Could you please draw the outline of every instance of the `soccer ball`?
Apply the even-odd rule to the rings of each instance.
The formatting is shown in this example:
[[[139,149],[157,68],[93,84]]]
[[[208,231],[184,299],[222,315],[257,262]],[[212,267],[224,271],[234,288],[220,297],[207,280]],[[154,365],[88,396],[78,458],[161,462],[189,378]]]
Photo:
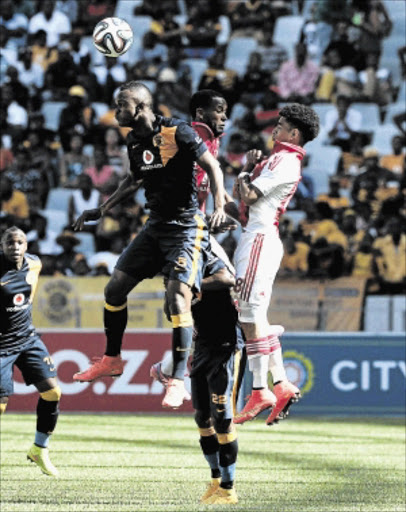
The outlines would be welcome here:
[[[93,42],[98,51],[108,57],[118,57],[124,54],[131,46],[133,42],[133,32],[129,24],[124,20],[117,17],[109,17],[98,22],[93,31]]]

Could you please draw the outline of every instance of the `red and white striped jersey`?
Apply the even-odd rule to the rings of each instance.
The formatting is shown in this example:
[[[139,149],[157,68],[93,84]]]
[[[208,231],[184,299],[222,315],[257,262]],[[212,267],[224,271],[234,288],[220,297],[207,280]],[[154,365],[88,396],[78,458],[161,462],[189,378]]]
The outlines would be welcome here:
[[[301,179],[301,162],[306,152],[302,147],[286,143],[276,142],[274,148],[270,157],[264,161],[260,162],[254,169],[251,174],[251,182],[263,195],[254,204],[249,207],[248,221],[245,227],[246,231],[254,233],[263,233],[274,232],[279,223],[279,219],[281,215],[286,209],[287,205],[294,194]]]

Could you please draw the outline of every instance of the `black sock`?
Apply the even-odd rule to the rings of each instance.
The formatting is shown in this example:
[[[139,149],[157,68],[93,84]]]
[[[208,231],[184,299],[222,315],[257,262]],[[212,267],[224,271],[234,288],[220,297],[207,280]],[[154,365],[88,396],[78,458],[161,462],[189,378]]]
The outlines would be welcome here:
[[[225,489],[232,489],[233,487],[234,482],[232,481],[228,482],[221,482],[220,487],[224,488]]]
[[[37,408],[37,423],[36,427],[37,431],[43,433],[48,434],[53,432],[55,428],[58,419],[59,413],[59,401],[49,401],[45,400],[40,397],[38,401]]]
[[[259,390],[266,389],[264,387],[253,387],[252,390]]]
[[[117,308],[106,303],[104,310],[104,328],[107,340],[106,341],[106,348],[105,355],[113,357],[119,355],[121,351],[122,341],[123,336],[127,323],[128,312],[126,303],[122,306],[117,307]]]
[[[216,468],[218,469],[211,469],[211,477],[214,478],[221,478],[221,474],[220,469]]]

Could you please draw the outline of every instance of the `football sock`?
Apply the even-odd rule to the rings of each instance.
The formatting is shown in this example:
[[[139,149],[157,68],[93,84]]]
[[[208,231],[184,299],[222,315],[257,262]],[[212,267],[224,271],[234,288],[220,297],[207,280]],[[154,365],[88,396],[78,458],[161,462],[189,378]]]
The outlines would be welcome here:
[[[37,416],[36,431],[34,443],[39,446],[44,448],[48,446],[50,436],[53,432],[56,426],[60,410],[59,407],[60,387],[56,387],[46,392],[41,393],[37,406]]]
[[[161,362],[161,371],[166,375],[172,375],[173,369],[173,357],[172,352],[166,352]]]
[[[221,478],[221,487],[228,489],[232,488],[235,477],[235,473],[238,450],[238,444],[236,432],[233,431],[226,434],[218,434],[219,445],[219,455]]]
[[[105,355],[112,357],[119,355],[121,351],[122,340],[125,329],[126,328],[128,315],[127,302],[119,306],[113,306],[105,302],[104,313],[104,328],[107,341]]]
[[[287,380],[287,377],[283,362],[282,350],[283,349],[279,348],[271,352],[269,356],[269,369],[272,375],[273,381],[274,383],[283,380]]]
[[[193,321],[191,312],[183,313],[177,315],[172,315],[171,318],[173,328],[172,343],[173,369],[171,375],[174,378],[183,380],[186,372],[188,359],[193,336]]]
[[[269,355],[261,355],[253,357],[248,355],[248,360],[249,368],[253,375],[253,388],[259,389],[268,387],[268,363]]]
[[[220,477],[219,460],[219,445],[215,431],[213,427],[207,428],[199,428],[200,438],[200,445],[203,453],[211,469],[212,473],[212,478],[216,478]]]

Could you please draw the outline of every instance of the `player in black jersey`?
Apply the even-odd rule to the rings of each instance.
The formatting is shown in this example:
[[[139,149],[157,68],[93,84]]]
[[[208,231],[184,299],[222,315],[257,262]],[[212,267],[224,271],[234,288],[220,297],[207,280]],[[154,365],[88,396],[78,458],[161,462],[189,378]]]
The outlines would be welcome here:
[[[120,257],[105,291],[104,323],[107,340],[107,346],[104,356],[87,370],[74,375],[74,380],[91,381],[103,376],[117,376],[123,372],[123,364],[120,355],[123,334],[127,323],[127,295],[138,283],[161,272],[169,276],[167,292],[173,330],[172,345],[174,364],[162,406],[177,408],[183,403],[185,392],[183,381],[190,346],[192,342],[193,323],[191,312],[192,291],[199,291],[204,266],[210,254],[208,227],[198,207],[195,168],[195,161],[208,172],[214,197],[214,212],[211,218],[211,227],[215,229],[225,223],[223,176],[217,160],[211,155],[203,141],[187,123],[173,118],[167,118],[154,114],[152,108],[153,100],[150,90],[139,82],[128,82],[122,86],[116,99],[116,118],[120,126],[128,126],[133,129],[126,138],[130,162],[130,172],[112,195],[100,208],[85,211],[75,222],[74,229],[81,229],[87,220],[97,220],[108,210],[143,185],[150,214],[145,226]],[[218,260],[218,271],[225,266]]]
[[[25,233],[15,226],[5,231],[1,239],[0,264],[0,411],[5,412],[9,396],[13,394],[13,371],[14,365],[19,368],[27,385],[33,384],[38,390],[40,395],[37,407],[37,429],[34,442],[26,457],[38,465],[43,473],[54,477],[58,477],[58,471],[49,459],[48,447],[49,439],[56,425],[59,413],[59,403],[61,392],[56,376],[56,369],[46,347],[38,335],[32,323],[32,304],[42,264],[37,257],[26,253],[27,241]]]

